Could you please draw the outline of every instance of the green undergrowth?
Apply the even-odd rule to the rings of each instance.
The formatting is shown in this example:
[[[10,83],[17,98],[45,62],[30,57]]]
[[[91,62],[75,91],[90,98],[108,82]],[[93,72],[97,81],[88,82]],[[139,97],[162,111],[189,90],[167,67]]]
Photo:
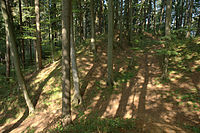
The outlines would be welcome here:
[[[77,120],[72,123],[74,124],[71,124],[65,127],[63,127],[61,123],[58,123],[56,128],[54,129],[49,130],[50,133],[55,133],[53,132],[62,133],[64,132],[69,133],[97,133],[95,132],[102,133],[121,133],[121,132],[130,130],[132,131],[136,129],[135,124],[135,120],[133,119],[112,118],[106,118],[102,119],[98,117],[97,118],[93,117],[91,118],[89,118]]]

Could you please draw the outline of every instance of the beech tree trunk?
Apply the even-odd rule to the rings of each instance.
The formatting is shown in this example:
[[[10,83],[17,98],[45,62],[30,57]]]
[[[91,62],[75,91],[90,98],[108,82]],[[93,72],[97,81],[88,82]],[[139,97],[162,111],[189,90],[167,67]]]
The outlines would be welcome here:
[[[6,61],[6,75],[7,81],[9,79],[10,75],[10,65],[11,67],[10,62],[11,62],[10,59],[10,49],[8,36],[6,34],[6,53],[5,57]]]
[[[16,39],[14,35],[13,29],[13,24],[10,19],[6,8],[6,4],[4,0],[1,0],[1,8],[3,17],[5,21],[5,25],[6,35],[8,37],[8,41],[11,49],[11,55],[13,59],[14,64],[17,78],[18,80],[19,87],[22,89],[27,106],[28,106],[29,112],[30,113],[34,111],[34,107],[28,95],[27,88],[24,77],[23,76],[20,68],[19,57],[17,50],[16,43]]]
[[[37,70],[42,69],[42,54],[41,39],[40,24],[40,13],[39,0],[35,0],[35,8],[36,22],[36,39],[37,37],[36,43],[36,47],[35,45],[36,49],[36,60]]]
[[[72,24],[71,26],[71,36],[70,40],[71,38],[70,49],[70,55],[71,59],[72,71],[73,83],[74,93],[72,97],[72,103],[76,106],[81,104],[82,102],[82,98],[80,93],[79,82],[78,72],[76,60],[76,54],[74,46],[74,42],[73,37],[74,39],[73,30],[74,30]],[[73,13],[71,16],[71,25],[72,23],[73,17]]]
[[[71,14],[71,0],[62,0],[62,75],[63,73],[62,80],[62,108],[63,122],[63,126],[65,126],[67,124],[71,123],[71,92],[70,94],[71,87],[70,82],[71,84],[70,77],[70,26],[71,20],[70,22]]]

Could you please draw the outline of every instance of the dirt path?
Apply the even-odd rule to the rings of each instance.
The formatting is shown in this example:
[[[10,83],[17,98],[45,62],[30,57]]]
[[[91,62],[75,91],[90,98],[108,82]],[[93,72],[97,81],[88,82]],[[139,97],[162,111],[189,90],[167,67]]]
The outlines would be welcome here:
[[[190,131],[183,127],[187,125],[197,126],[200,121],[200,112],[197,110],[192,110],[192,106],[187,106],[189,102],[184,100],[181,105],[179,95],[185,95],[197,85],[200,83],[196,81],[194,85],[191,75],[183,75],[187,80],[183,82],[181,78],[173,78],[176,77],[182,77],[178,74],[171,73],[170,77],[172,80],[167,84],[162,84],[157,81],[161,73],[157,57],[155,55],[153,49],[154,47],[147,48],[146,51],[136,51],[132,50],[128,47],[122,50],[120,49],[115,49],[114,68],[115,84],[114,89],[106,88],[106,49],[99,43],[98,54],[99,52],[99,61],[93,61],[92,53],[86,52],[81,53],[77,60],[78,62],[79,73],[81,81],[81,91],[83,95],[84,104],[79,109],[84,113],[86,117],[115,118],[119,117],[124,118],[135,118],[138,132],[144,132],[161,133],[165,132],[170,133],[176,132],[185,133]],[[61,91],[59,86],[61,86],[60,77],[60,64],[57,62],[42,70],[34,80],[36,88],[40,88],[39,97],[40,95],[35,114],[26,118],[16,127],[11,123],[0,128],[0,132],[5,130],[8,131],[13,128],[11,132],[15,133],[29,130],[33,130],[36,132],[40,132],[47,128],[53,128],[60,117],[61,113]],[[75,114],[73,114],[73,119],[77,118]]]

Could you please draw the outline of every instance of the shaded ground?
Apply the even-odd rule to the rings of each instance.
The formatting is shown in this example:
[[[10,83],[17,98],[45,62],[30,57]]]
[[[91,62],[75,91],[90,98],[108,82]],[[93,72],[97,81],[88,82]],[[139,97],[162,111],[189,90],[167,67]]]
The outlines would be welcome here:
[[[120,130],[120,132],[144,132],[161,133],[165,132],[169,133],[178,132],[183,133],[192,131],[188,129],[199,127],[200,117],[200,105],[197,92],[200,86],[200,74],[197,70],[190,73],[171,71],[170,76],[170,81],[161,84],[159,79],[161,72],[158,56],[155,53],[155,49],[161,46],[147,44],[142,48],[145,50],[131,50],[128,46],[123,49],[115,49],[114,56],[114,74],[115,86],[112,88],[106,88],[106,62],[106,44],[104,44],[105,40],[98,40],[98,51],[99,59],[94,62],[92,54],[89,50],[89,47],[78,52],[78,57],[77,59],[81,84],[81,91],[84,101],[83,105],[73,111],[73,119],[86,118],[94,117],[95,118],[135,118],[136,129],[132,130]],[[39,132],[58,127],[58,123],[61,113],[61,80],[60,63],[58,61],[45,68],[40,72],[30,81],[30,85],[35,88],[36,94],[32,99],[37,101],[36,110],[35,114],[27,117],[25,111],[12,122],[6,123],[0,127],[0,132],[6,132],[10,131],[14,133],[25,131],[32,131]],[[192,64],[200,65],[200,61],[198,60]],[[21,117],[23,121],[19,121]]]

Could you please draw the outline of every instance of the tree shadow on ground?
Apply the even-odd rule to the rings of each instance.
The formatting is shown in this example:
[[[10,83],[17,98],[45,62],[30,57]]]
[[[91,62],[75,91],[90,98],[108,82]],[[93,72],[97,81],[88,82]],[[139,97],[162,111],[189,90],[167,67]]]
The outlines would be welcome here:
[[[33,102],[34,107],[36,107],[36,105],[43,90],[43,88],[49,80],[51,78],[59,71],[61,70],[59,69],[56,67],[55,67],[48,76],[48,77],[41,82],[40,83],[38,89],[35,91],[33,96],[31,96],[31,98]],[[27,107],[25,111],[26,112],[24,112],[22,117],[16,122],[14,123],[16,124],[6,126],[3,130],[4,130],[3,133],[7,133],[10,132],[16,128],[29,116],[28,109]],[[58,66],[62,63],[58,62],[57,66]],[[37,76],[36,74],[35,76]]]
[[[147,87],[149,80],[149,73],[148,58],[148,54],[147,52],[143,53],[145,54],[144,57],[145,55],[144,60],[144,82],[140,91],[139,100],[137,114],[136,121],[136,125],[140,133],[141,132],[144,130],[145,121],[144,116],[145,118],[146,109],[145,107],[146,103]]]

